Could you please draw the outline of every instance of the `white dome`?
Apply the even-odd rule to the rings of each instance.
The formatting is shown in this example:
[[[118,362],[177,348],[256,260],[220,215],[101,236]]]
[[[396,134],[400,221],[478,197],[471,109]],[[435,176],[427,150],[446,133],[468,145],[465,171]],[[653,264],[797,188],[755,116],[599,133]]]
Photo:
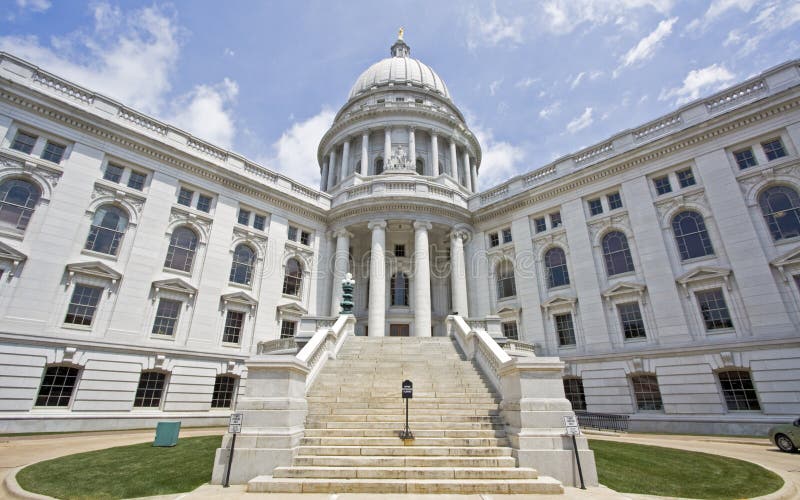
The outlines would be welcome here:
[[[424,87],[428,89],[442,94],[445,98],[450,99],[450,95],[444,82],[429,66],[414,58],[401,56],[397,56],[384,59],[374,64],[361,74],[351,89],[348,100],[375,86],[382,86],[390,83],[403,85],[408,84]]]

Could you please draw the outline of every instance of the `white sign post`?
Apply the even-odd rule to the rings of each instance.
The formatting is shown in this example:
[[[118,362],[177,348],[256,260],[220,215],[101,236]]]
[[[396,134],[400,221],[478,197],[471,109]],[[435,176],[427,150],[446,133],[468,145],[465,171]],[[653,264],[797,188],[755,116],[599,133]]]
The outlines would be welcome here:
[[[585,486],[578,451],[577,449],[576,436],[580,434],[579,424],[577,418],[574,414],[573,414],[563,416],[564,423],[566,430],[566,434],[571,437],[580,480],[581,484],[581,489],[586,489]]]
[[[229,453],[229,457],[225,480],[223,486],[228,488],[230,474],[233,458],[236,438],[237,434],[241,432],[243,417],[243,413],[232,413],[230,416],[228,432],[234,436],[232,436],[231,447]]]

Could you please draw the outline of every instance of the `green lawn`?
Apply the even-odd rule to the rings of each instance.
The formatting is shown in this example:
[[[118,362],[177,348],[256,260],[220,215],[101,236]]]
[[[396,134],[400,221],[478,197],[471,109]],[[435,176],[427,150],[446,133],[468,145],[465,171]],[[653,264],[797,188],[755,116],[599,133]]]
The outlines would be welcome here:
[[[600,484],[620,492],[703,499],[718,499],[749,498],[768,494],[782,487],[783,481],[779,476],[755,464],[735,459],[708,454],[691,452],[674,449],[601,440],[589,440],[590,449],[594,450]]]
[[[38,463],[25,468],[16,475],[21,487],[29,491],[64,499],[114,499],[177,493],[190,491],[210,480],[215,450],[221,446],[221,436],[204,436],[180,439],[175,447],[153,447],[151,442],[72,455]]]

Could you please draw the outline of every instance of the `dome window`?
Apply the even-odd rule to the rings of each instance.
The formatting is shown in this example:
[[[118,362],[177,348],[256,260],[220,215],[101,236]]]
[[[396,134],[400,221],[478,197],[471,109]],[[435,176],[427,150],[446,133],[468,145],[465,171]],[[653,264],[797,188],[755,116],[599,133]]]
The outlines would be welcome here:
[[[380,158],[376,158],[374,167],[374,175],[379,175],[383,173],[384,169],[384,162],[383,158],[379,157]]]

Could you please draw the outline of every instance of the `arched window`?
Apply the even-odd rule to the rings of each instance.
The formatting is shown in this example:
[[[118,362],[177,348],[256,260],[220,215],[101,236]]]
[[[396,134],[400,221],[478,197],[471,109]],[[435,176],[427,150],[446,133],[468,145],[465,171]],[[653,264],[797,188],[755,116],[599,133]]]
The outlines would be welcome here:
[[[439,173],[442,174],[447,173],[445,164],[443,161],[439,160],[438,162],[439,168]]]
[[[800,236],[800,197],[793,188],[786,186],[773,186],[763,191],[759,196],[758,200],[763,215],[774,240],[778,240]]]
[[[609,276],[634,271],[634,267],[631,254],[625,234],[619,231],[612,231],[605,235],[602,240],[602,247],[607,273]]]
[[[672,226],[682,261],[683,260],[714,254],[714,250],[706,229],[702,215],[694,211],[684,211],[677,214],[672,221]]]
[[[361,173],[361,160],[358,160],[356,163],[355,168],[355,172],[357,173]]]
[[[505,261],[498,264],[496,273],[497,277],[497,297],[500,299],[515,296],[516,294],[513,265],[509,261]]]
[[[19,179],[11,179],[3,182],[0,186],[0,226],[9,227],[19,230],[25,229],[34,211],[41,194],[37,186],[27,181]]]
[[[424,162],[421,158],[417,158],[416,161],[416,173],[420,175],[424,175]]]
[[[283,293],[289,295],[299,297],[301,292],[303,276],[303,270],[299,260],[292,258],[287,261],[285,268],[285,274],[283,286]]]
[[[409,306],[408,300],[409,298],[408,291],[408,280],[405,273],[397,273],[391,277],[391,306]]]
[[[556,247],[549,250],[545,253],[544,259],[548,284],[548,288],[552,288],[567,285],[570,283],[566,258],[565,253],[561,248]]]
[[[192,230],[187,227],[179,227],[173,231],[171,237],[167,255],[164,266],[168,268],[187,272],[191,271],[196,251],[198,240],[197,234]]]
[[[85,248],[87,250],[113,255],[117,255],[118,250],[128,224],[128,217],[124,210],[112,205],[103,205],[97,209],[94,215],[88,236],[86,241]]]
[[[384,172],[384,161],[381,157],[377,157],[375,161],[374,168],[375,175],[378,175]]]
[[[235,283],[247,285],[251,285],[254,264],[255,260],[255,253],[252,248],[245,244],[240,244],[235,248],[230,274],[229,281]]]

